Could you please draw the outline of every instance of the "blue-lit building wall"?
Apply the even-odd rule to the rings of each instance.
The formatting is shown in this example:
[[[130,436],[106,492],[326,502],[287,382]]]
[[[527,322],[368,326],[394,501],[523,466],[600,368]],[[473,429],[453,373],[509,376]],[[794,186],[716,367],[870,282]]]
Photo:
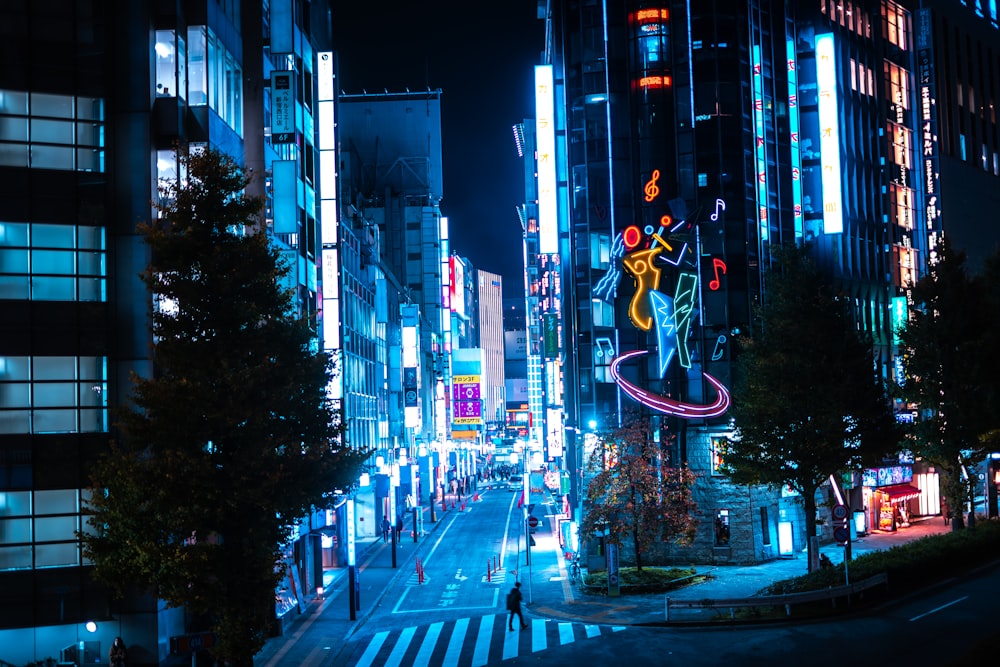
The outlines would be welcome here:
[[[754,331],[753,307],[767,297],[765,278],[773,247],[785,243],[808,244],[830,277],[850,298],[858,326],[873,335],[880,370],[887,378],[896,369],[892,308],[926,269],[942,233],[982,256],[998,235],[980,222],[995,203],[997,134],[993,104],[997,83],[996,21],[987,3],[927,2],[927,16],[917,11],[919,3],[865,2],[608,2],[601,6],[567,0],[549,3],[548,60],[556,67],[555,88],[566,146],[567,225],[559,230],[566,288],[568,432],[585,437],[591,418],[604,430],[606,416],[656,403],[649,413],[674,440],[665,448],[674,463],[685,463],[698,473],[699,534],[690,549],[668,549],[662,556],[716,562],[761,560],[777,556],[776,523],[803,524],[796,504],[766,490],[733,488],[717,470],[716,443],[730,432],[726,414],[688,418],[663,405],[665,396],[692,405],[710,405],[716,394],[708,376],[728,387],[733,336]],[[654,352],[663,349],[649,312],[633,309],[654,282],[676,307],[680,279],[697,283],[696,315],[687,325],[688,365],[657,366]],[[723,509],[729,517],[732,539],[720,545],[711,527]],[[638,250],[652,251],[660,271],[639,275]],[[648,361],[615,366],[612,360],[632,350],[649,350]],[[979,183],[983,197],[958,197],[960,181]],[[933,97],[931,124],[923,116],[921,98]],[[792,549],[802,549],[806,539],[799,529]],[[693,254],[667,256],[686,244]]]
[[[288,2],[83,3],[45,0],[2,6],[0,20],[9,29],[0,48],[0,264],[0,387],[4,395],[34,378],[62,378],[79,386],[72,399],[47,395],[42,384],[21,399],[0,401],[0,660],[16,664],[51,658],[92,662],[103,659],[114,636],[126,637],[131,664],[158,664],[168,659],[169,638],[187,632],[185,613],[140,594],[116,601],[91,579],[91,566],[83,561],[75,531],[85,529],[86,470],[114,435],[110,412],[128,399],[130,373],[151,377],[149,318],[152,300],[139,276],[150,256],[134,225],[153,216],[158,180],[179,178],[177,151],[206,145],[223,151],[253,170],[250,192],[266,198],[265,224],[289,261],[300,313],[317,321],[317,251],[319,220],[314,203],[317,178],[314,132],[316,50],[330,49],[328,20],[318,3]],[[318,527],[326,523],[322,514],[304,518],[289,556],[305,589],[312,590],[321,572]],[[295,125],[289,144],[272,142],[270,71],[292,73]],[[274,164],[284,161],[279,173],[292,179],[275,184]],[[86,655],[63,651],[85,641]]]

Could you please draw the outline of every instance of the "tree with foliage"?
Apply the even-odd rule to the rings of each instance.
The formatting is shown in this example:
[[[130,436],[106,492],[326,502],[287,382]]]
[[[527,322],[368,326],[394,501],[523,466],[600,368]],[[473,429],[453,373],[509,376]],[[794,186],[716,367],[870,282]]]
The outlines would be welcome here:
[[[210,150],[182,158],[188,178],[162,187],[158,219],[138,227],[151,251],[152,261],[141,276],[151,292],[154,377],[133,377],[132,405],[121,408],[118,424],[120,438],[92,471],[91,532],[82,536],[87,557],[95,563],[95,575],[121,595],[137,586],[173,606],[185,606],[194,619],[190,631],[213,630],[217,637],[214,655],[232,665],[251,666],[274,624],[276,587],[284,576],[282,553],[294,522],[316,506],[331,506],[334,490],[351,488],[365,454],[353,451],[342,442],[341,418],[326,395],[331,376],[331,358],[316,351],[310,323],[296,317],[291,294],[280,286],[288,270],[259,223],[260,201],[244,194],[249,178],[232,159]]]
[[[877,372],[871,338],[859,332],[850,315],[849,300],[833,290],[804,248],[786,247],[775,250],[775,265],[765,276],[767,288],[763,305],[756,310],[757,332],[739,339],[731,413],[735,426],[734,436],[724,447],[722,468],[735,484],[789,487],[799,493],[804,504],[806,535],[816,535],[816,491],[833,474],[872,465],[897,450],[900,437],[884,382]]]
[[[588,509],[581,526],[583,538],[593,538],[608,530],[607,541],[619,547],[631,536],[637,569],[642,570],[644,555],[655,541],[690,541],[693,537],[696,506],[692,496],[693,474],[685,467],[676,468],[670,466],[666,449],[654,440],[648,420],[630,413],[619,427],[598,436],[598,445],[592,453],[588,465],[591,478],[586,491]]]
[[[900,334],[905,354],[903,364],[905,377],[902,389],[904,397],[918,406],[920,416],[913,428],[914,452],[934,465],[942,477],[944,494],[955,512],[954,531],[963,528],[962,508],[973,501],[977,485],[974,467],[984,460],[990,446],[990,432],[1000,426],[996,406],[996,353],[998,314],[994,309],[999,305],[994,283],[988,290],[986,280],[969,274],[966,267],[966,254],[953,249],[946,239],[938,246],[938,260],[913,288],[914,309]],[[1000,278],[1000,267],[994,257],[987,265],[987,275]],[[974,520],[974,513],[969,513],[970,525]]]

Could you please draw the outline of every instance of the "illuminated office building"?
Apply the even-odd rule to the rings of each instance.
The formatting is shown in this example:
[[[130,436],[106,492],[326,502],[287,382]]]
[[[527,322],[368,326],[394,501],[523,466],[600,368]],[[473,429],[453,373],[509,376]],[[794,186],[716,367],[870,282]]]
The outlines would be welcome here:
[[[718,471],[719,444],[728,436],[732,337],[753,331],[752,308],[767,295],[763,279],[774,247],[786,243],[809,244],[821,266],[850,299],[857,325],[874,336],[878,368],[888,378],[898,366],[893,329],[906,315],[907,290],[925,270],[943,233],[975,251],[992,246],[1000,235],[979,223],[998,204],[998,136],[994,106],[1000,83],[1000,51],[995,2],[915,2],[818,0],[814,1],[664,2],[553,0],[543,5],[549,25],[545,65],[553,67],[554,116],[545,99],[539,118],[552,118],[555,178],[544,176],[541,147],[536,152],[539,239],[539,255],[557,251],[563,262],[562,359],[565,371],[567,456],[573,518],[580,520],[587,430],[614,428],[607,417],[637,408],[652,418],[673,464],[687,463],[697,475],[698,535],[691,548],[665,547],[661,557],[706,562],[757,562],[805,548],[800,505],[777,491],[733,487]],[[937,512],[936,479],[923,480],[921,506],[928,514]],[[724,540],[712,527],[727,524]]]
[[[288,281],[300,313],[317,323],[319,215],[316,209],[318,166],[313,116],[319,98],[332,100],[333,72],[319,56],[331,52],[329,19],[320,3],[280,0],[264,3],[206,0],[167,2],[40,0],[30,3],[0,3],[0,187],[0,661],[18,665],[48,658],[77,663],[102,661],[114,636],[124,636],[135,665],[168,662],[171,640],[188,632],[184,609],[165,609],[157,600],[138,595],[117,601],[91,579],[91,566],[83,559],[76,531],[85,529],[87,469],[113,436],[112,411],[129,396],[129,373],[152,376],[149,321],[152,298],[138,277],[149,261],[148,250],[136,230],[136,222],[152,218],[159,180],[179,177],[176,149],[205,146],[219,149],[253,170],[251,192],[266,198],[264,223],[292,268]],[[295,563],[299,595],[314,588],[320,573],[322,512],[299,524],[287,557]]]

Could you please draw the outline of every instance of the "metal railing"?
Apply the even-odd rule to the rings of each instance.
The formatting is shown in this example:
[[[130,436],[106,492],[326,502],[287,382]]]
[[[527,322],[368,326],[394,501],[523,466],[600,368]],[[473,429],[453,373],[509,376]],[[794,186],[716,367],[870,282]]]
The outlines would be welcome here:
[[[665,621],[670,622],[671,609],[730,609],[730,619],[735,618],[736,610],[741,609],[767,607],[784,607],[786,616],[790,616],[792,607],[796,605],[829,599],[835,608],[837,599],[847,597],[849,601],[851,596],[871,588],[882,585],[888,586],[888,577],[885,572],[849,585],[790,594],[742,598],[700,599],[671,599],[668,595],[665,599]]]

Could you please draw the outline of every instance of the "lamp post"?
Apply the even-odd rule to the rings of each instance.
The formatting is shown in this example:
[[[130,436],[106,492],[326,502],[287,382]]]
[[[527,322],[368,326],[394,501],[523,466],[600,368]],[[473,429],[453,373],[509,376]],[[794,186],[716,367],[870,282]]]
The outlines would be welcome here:
[[[356,564],[355,533],[355,512],[354,499],[350,498],[346,501],[347,547],[349,602],[350,607],[349,616],[350,620],[356,620],[356,613],[360,606],[359,593],[360,589]]]

